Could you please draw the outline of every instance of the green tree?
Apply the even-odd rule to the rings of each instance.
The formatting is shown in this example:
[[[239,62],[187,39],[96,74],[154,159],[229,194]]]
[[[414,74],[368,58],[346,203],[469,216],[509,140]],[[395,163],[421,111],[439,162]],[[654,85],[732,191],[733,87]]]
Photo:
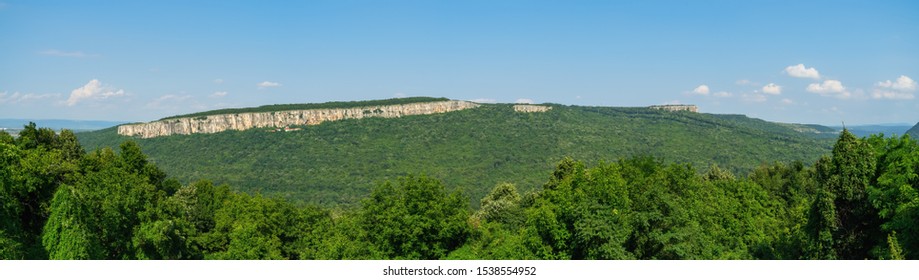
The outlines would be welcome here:
[[[806,251],[810,242],[806,231],[808,220],[813,202],[817,192],[817,187],[813,167],[806,167],[802,162],[798,161],[790,164],[776,163],[769,165],[763,165],[754,170],[749,176],[752,181],[768,192],[772,200],[780,204],[770,208],[779,224],[773,243],[768,246],[762,246],[754,252],[755,258],[768,259],[801,259],[807,257]]]
[[[448,255],[447,259],[462,260],[523,260],[540,259],[527,248],[525,236],[519,229],[519,227],[508,227],[508,225],[485,221],[473,226],[469,240],[461,247],[455,250]]]
[[[14,146],[16,142],[14,138],[8,133],[4,130],[0,130],[0,143],[7,144],[14,144]]]
[[[85,157],[80,164],[80,174],[72,185],[64,185],[55,191],[53,202],[50,208],[51,216],[44,226],[42,242],[51,259],[131,259],[139,257],[167,258],[167,255],[152,254],[147,241],[164,243],[163,239],[180,241],[181,237],[169,236],[150,237],[152,233],[174,233],[173,229],[164,226],[170,225],[169,219],[165,217],[158,205],[167,197],[164,190],[151,182],[151,177],[137,169],[131,164],[133,155],[129,150],[123,150],[120,156],[109,149],[101,149]]]
[[[896,233],[895,231],[888,235],[887,239],[889,254],[889,260],[905,260],[905,254],[896,237]]]
[[[383,255],[378,248],[378,244],[372,242],[371,240],[377,240],[371,238],[372,233],[368,232],[362,223],[362,218],[359,213],[349,211],[340,214],[333,219],[324,220],[328,223],[319,223],[314,227],[317,232],[316,237],[309,240],[317,242],[317,244],[306,246],[304,253],[300,256],[305,259],[357,260],[368,259],[379,259],[392,258]]]
[[[75,189],[65,185],[58,189],[52,203],[52,213],[45,227],[42,237],[42,241],[50,259],[63,259],[67,260],[84,259],[106,259],[106,250],[100,238],[100,232],[94,220],[97,216],[87,210],[85,206],[77,196]]]
[[[14,260],[23,259],[24,257],[22,245],[14,238],[8,235],[4,230],[0,230],[0,260]]]
[[[23,210],[22,205],[13,195],[14,189],[18,183],[13,177],[16,171],[20,158],[21,151],[15,146],[8,142],[0,142],[0,249],[0,259],[20,259],[25,258],[21,242],[23,233],[20,218]],[[0,137],[1,135],[6,132],[0,132]]]
[[[871,147],[864,141],[859,140],[847,130],[843,130],[833,149],[831,157],[818,161],[816,166],[818,183],[823,189],[814,203],[812,217],[821,217],[810,222],[811,236],[823,253],[817,255],[830,256],[834,255],[841,259],[864,259],[869,257],[870,250],[876,246],[881,238],[877,213],[868,200],[868,189],[875,175],[876,159]],[[831,200],[833,207],[828,207]],[[831,233],[828,237],[825,232]]]
[[[602,164],[593,168],[588,168],[582,163],[567,158],[560,161],[553,175],[540,192],[525,201],[525,212],[524,240],[531,253],[539,258],[552,259],[628,259],[634,257],[623,247],[632,230],[629,194],[618,164]]]
[[[441,182],[424,176],[408,176],[399,179],[397,184],[387,182],[374,189],[368,199],[363,200],[360,215],[360,224],[367,233],[370,242],[376,244],[385,258],[408,259],[440,259],[446,257],[448,253],[464,244],[469,235],[469,229],[467,221],[469,217],[468,200],[457,193],[447,193]]]
[[[509,183],[498,184],[486,197],[483,197],[480,203],[480,209],[474,214],[475,218],[484,221],[489,221],[512,226],[520,224],[522,215],[520,204],[522,199],[515,186]]]
[[[0,204],[0,230],[5,231],[8,238],[16,241],[21,251],[19,255],[24,258],[39,259],[47,257],[42,247],[40,238],[42,229],[50,214],[51,199],[54,193],[61,184],[72,182],[77,170],[78,161],[82,155],[82,149],[78,149],[79,145],[71,132],[64,130],[60,136],[50,129],[38,128],[32,123],[25,127],[20,137],[14,140],[7,139],[0,142]],[[64,150],[65,145],[72,150]]]
[[[919,218],[919,144],[907,135],[900,138],[884,138],[880,136],[873,136],[868,139],[878,157],[877,170],[878,177],[873,187],[869,189],[869,198],[882,220],[881,230],[898,241],[898,246],[902,245],[903,253],[907,258],[914,259],[919,258],[919,227],[916,223]],[[875,249],[877,256],[885,256],[893,253],[890,246],[880,243]]]
[[[677,165],[665,166],[653,157],[635,157],[619,161],[623,176],[627,183],[632,209],[632,222],[633,230],[626,243],[626,248],[639,259],[703,259],[708,257],[702,253],[699,243],[704,243],[704,231],[693,217],[690,200],[696,198],[692,195],[700,182],[691,166]]]
[[[245,194],[232,194],[228,198],[214,215],[214,229],[207,234],[207,240],[211,242],[205,252],[205,257],[209,259],[299,259],[303,250],[301,238],[310,238],[308,221],[303,217],[302,212],[283,200],[267,198],[258,195],[252,196]]]

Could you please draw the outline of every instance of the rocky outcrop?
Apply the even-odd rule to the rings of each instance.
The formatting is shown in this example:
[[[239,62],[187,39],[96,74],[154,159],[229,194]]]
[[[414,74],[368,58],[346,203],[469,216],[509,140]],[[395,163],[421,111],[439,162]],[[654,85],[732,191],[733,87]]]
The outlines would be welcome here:
[[[671,111],[685,111],[698,113],[698,109],[696,105],[653,105],[655,106],[650,106],[647,108],[653,109]]]
[[[521,105],[517,104],[519,105],[514,105],[513,107],[516,112],[545,112],[550,110],[551,108],[550,106],[532,105]]]
[[[143,138],[149,138],[173,135],[184,135],[198,133],[215,133],[230,130],[243,130],[266,127],[285,127],[295,125],[317,125],[323,122],[350,119],[358,119],[372,117],[395,118],[411,115],[435,114],[474,108],[481,105],[472,102],[451,100],[449,101],[429,102],[404,104],[331,109],[318,109],[230,114],[160,120],[155,122],[122,125],[118,127],[118,134]]]

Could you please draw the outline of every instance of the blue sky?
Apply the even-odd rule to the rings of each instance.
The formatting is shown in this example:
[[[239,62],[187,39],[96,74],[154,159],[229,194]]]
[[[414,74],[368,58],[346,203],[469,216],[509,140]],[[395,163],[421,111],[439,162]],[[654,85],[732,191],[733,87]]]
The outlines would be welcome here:
[[[402,96],[430,96],[486,102],[525,102],[609,106],[643,106],[668,103],[696,104],[706,113],[743,114],[772,121],[827,124],[914,123],[919,121],[919,1],[342,1],[158,1],[0,1],[0,118],[73,119],[148,121],[170,115],[213,109],[271,104],[380,99]]]

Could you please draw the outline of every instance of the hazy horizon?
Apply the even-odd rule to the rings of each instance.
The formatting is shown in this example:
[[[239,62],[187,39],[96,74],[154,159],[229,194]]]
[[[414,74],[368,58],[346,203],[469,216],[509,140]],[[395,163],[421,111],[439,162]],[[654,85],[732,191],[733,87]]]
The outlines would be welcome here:
[[[0,118],[147,121],[173,115],[232,107],[248,107],[276,104],[383,99],[405,96],[427,96],[483,102],[526,102],[592,106],[643,106],[672,103],[696,104],[703,113],[741,114],[770,121],[828,125],[913,124],[919,121],[916,80],[919,76],[919,26],[919,3],[909,1],[859,2],[813,1],[651,1],[629,2],[472,1],[452,2],[400,1],[315,1],[266,5],[262,2],[202,2],[18,1],[0,0],[0,45]]]

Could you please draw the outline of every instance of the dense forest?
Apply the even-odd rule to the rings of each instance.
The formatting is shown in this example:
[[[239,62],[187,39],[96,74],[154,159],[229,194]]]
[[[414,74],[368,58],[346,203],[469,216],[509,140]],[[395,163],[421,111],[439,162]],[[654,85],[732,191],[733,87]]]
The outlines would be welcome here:
[[[556,104],[543,104],[553,108],[545,113],[516,113],[511,104],[484,104],[477,108],[441,114],[402,117],[397,119],[373,118],[327,122],[289,132],[270,132],[260,129],[139,139],[118,135],[115,128],[75,134],[88,151],[107,147],[117,150],[122,141],[137,141],[153,163],[185,185],[205,178],[219,185],[228,184],[235,190],[285,198],[298,205],[315,204],[327,207],[354,207],[380,183],[409,175],[423,173],[442,181],[450,191],[459,190],[471,197],[470,204],[474,206],[498,183],[513,183],[523,192],[538,189],[560,160],[569,157],[591,164],[606,160],[635,156],[650,155],[669,163],[691,163],[704,171],[714,163],[734,173],[748,173],[761,164],[776,161],[812,162],[831,149],[833,138],[839,132],[825,127],[774,123],[739,115],[725,115],[667,111],[642,108],[568,106]],[[366,102],[409,102],[415,99],[398,99]]]
[[[667,163],[654,157],[637,155],[591,164],[569,158],[558,160],[553,171],[545,173],[542,188],[521,192],[514,184],[496,183],[474,208],[461,191],[450,191],[438,178],[415,173],[379,183],[352,209],[333,209],[315,205],[298,206],[282,198],[248,194],[204,180],[183,184],[169,176],[148,159],[136,141],[124,141],[116,151],[106,147],[87,153],[72,132],[38,128],[33,124],[25,127],[17,139],[0,131],[0,258],[7,259],[919,259],[919,144],[908,136],[888,139],[878,135],[859,139],[844,129],[829,152],[814,162],[767,163],[741,175],[718,166],[707,166],[703,172],[689,163]]]

